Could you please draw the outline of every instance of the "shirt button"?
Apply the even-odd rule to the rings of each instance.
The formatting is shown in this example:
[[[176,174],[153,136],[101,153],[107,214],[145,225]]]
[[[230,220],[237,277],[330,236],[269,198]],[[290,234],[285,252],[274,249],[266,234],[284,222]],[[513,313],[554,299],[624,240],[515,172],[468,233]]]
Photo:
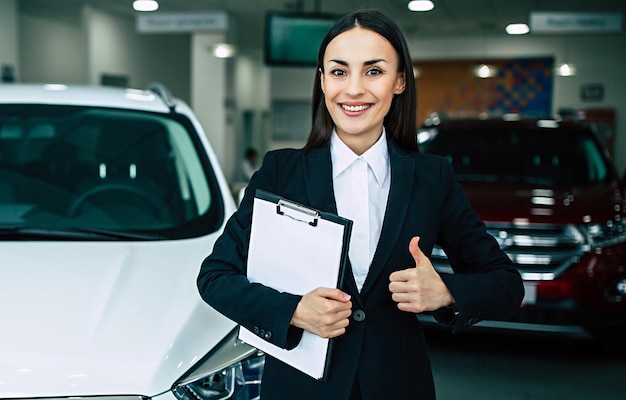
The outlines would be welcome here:
[[[360,322],[364,320],[365,318],[365,312],[362,310],[358,309],[353,312],[352,316],[355,321]]]

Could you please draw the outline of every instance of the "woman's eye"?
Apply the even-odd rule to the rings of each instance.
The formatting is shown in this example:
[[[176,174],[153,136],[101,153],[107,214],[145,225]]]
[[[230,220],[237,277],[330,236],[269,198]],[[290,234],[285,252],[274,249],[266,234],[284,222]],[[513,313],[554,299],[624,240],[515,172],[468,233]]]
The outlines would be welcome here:
[[[367,75],[378,75],[382,74],[382,70],[377,68],[374,68],[367,71]]]
[[[336,76],[343,76],[345,75],[345,71],[339,69],[335,69],[330,71],[330,74]]]

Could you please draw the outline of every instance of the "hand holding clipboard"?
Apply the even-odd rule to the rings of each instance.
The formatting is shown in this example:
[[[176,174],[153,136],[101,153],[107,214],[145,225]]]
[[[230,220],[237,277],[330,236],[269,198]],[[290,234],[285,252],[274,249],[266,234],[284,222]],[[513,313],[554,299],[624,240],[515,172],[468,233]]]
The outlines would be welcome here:
[[[248,258],[247,275],[250,282],[258,282],[282,292],[303,295],[319,287],[336,288],[343,277],[352,222],[336,215],[321,212],[258,189],[254,201]],[[331,352],[331,340],[313,334],[305,331],[299,345],[291,350],[285,350],[270,343],[241,326],[239,338],[251,345],[283,361],[317,379],[324,379],[326,368]]]

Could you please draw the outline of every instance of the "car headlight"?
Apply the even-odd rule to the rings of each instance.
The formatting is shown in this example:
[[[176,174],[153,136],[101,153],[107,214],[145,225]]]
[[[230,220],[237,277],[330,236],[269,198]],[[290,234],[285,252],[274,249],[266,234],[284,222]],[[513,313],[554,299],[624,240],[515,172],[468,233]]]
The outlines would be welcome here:
[[[614,221],[609,220],[605,223],[593,223],[582,226],[583,233],[584,233],[591,248],[602,248],[614,245],[626,241],[626,222],[622,220]]]
[[[260,387],[264,364],[264,354],[256,349],[244,343],[237,339],[237,330],[235,329],[224,341],[202,361],[198,364],[174,386],[173,393],[179,400],[252,400],[260,398]]]

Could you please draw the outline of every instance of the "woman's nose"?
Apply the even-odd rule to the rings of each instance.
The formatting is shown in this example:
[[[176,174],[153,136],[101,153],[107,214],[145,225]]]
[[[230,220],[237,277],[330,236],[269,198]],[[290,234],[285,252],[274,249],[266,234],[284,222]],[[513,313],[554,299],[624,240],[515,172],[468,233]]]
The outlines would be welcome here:
[[[360,75],[355,74],[350,77],[346,91],[347,93],[348,94],[352,96],[362,94],[364,91],[364,84],[363,79]]]

